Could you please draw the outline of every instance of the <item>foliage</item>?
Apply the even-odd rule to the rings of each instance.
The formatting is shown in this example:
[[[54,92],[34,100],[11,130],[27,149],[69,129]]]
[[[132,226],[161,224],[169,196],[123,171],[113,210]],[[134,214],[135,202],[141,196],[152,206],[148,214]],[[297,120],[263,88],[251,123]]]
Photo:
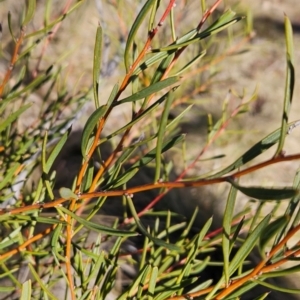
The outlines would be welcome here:
[[[166,2],[151,0],[135,6],[140,9],[131,25],[121,13],[122,24],[128,24],[125,48],[117,50],[125,54],[121,68],[126,71],[120,85],[115,84],[107,101],[100,97],[101,83],[107,72],[103,71],[103,52],[105,48],[106,26],[99,25],[96,33],[91,88],[71,89],[61,78],[62,64],[47,65],[46,50],[48,44],[52,43],[62,21],[80,8],[84,0],[72,5],[69,0],[60,15],[54,17],[55,9],[47,2],[39,29],[30,26],[36,16],[37,4],[35,0],[28,0],[23,9],[19,31],[8,13],[8,26],[13,47],[10,53],[9,64],[0,87],[0,101],[1,205],[0,215],[1,223],[0,260],[2,268],[0,293],[23,299],[56,299],[54,292],[57,284],[63,284],[67,291],[58,299],[102,299],[110,297],[120,299],[230,299],[241,296],[256,285],[266,286],[268,290],[277,290],[293,294],[300,291],[275,286],[265,280],[269,278],[298,272],[297,258],[299,251],[298,241],[291,247],[290,242],[299,229],[299,171],[290,187],[245,186],[239,183],[239,179],[260,169],[285,161],[299,160],[300,154],[284,155],[285,138],[300,122],[289,122],[294,83],[294,67],[291,23],[285,16],[287,59],[286,85],[281,127],[259,141],[241,156],[221,170],[195,178],[187,176],[238,115],[244,112],[256,96],[252,95],[230,111],[225,101],[220,119],[214,124],[209,117],[207,142],[194,158],[189,157],[185,136],[180,130],[180,123],[187,120],[191,109],[198,109],[193,102],[197,94],[213,87],[215,64],[236,52],[251,39],[243,16],[236,15],[231,9],[222,9],[220,0],[208,7],[201,1],[202,17],[194,24],[186,21],[182,12],[176,12],[175,0]],[[170,190],[213,185],[222,182],[230,183],[222,229],[212,230],[212,219],[208,219],[195,234],[196,209],[191,219],[182,219],[176,212],[151,210]],[[81,141],[82,162],[77,171],[73,186],[64,186],[56,190],[53,166],[71,134],[70,125],[79,117],[83,106],[91,96],[94,101],[94,111],[83,126]],[[111,217],[108,225],[96,218],[111,197],[122,196],[126,210],[122,218]],[[112,132],[106,133],[104,129],[114,110],[121,110],[130,105],[131,118],[125,125],[117,126]],[[260,203],[254,215],[244,211],[235,216],[235,204],[238,191]],[[184,162],[180,174],[173,180],[169,159],[173,152],[181,153]],[[140,192],[158,190],[157,195],[138,212],[135,200]],[[141,169],[154,166],[153,175],[146,183],[130,186],[130,181],[139,176]],[[126,284],[118,279],[119,270],[131,265],[137,274]],[[258,163],[251,162],[274,145],[278,145],[275,154],[268,160]],[[262,255],[261,261],[247,268],[248,259],[257,247]],[[218,278],[201,279],[204,272],[219,267],[223,268]],[[278,214],[275,209],[282,199],[289,199],[286,212]],[[268,215],[262,216],[261,212],[267,201],[274,201],[274,207]],[[102,163],[101,148],[110,143],[112,150]],[[43,171],[37,183],[30,182],[37,165]],[[222,261],[213,261],[216,248],[222,248]],[[122,4],[116,1],[107,1],[116,10],[122,12]],[[32,101],[32,96],[41,94],[42,102]],[[129,247],[136,239],[141,246]],[[29,272],[30,276],[20,277],[21,272]],[[170,117],[176,107],[181,112]],[[296,264],[291,267],[286,263],[294,260]],[[234,37],[231,43],[227,42],[233,32]],[[233,30],[239,22],[245,24]],[[2,52],[2,60],[8,59]],[[38,47],[43,40],[44,47]]]

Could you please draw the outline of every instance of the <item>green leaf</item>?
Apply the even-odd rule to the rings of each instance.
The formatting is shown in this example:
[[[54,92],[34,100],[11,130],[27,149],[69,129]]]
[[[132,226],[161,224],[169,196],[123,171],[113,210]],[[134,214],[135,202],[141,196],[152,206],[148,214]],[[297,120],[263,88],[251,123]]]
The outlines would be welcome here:
[[[1,123],[0,124],[0,132],[2,132],[4,130],[12,123],[26,110],[33,104],[29,103],[20,108],[16,111],[12,113]]]
[[[31,285],[31,281],[30,279],[26,281],[22,284],[21,295],[20,300],[28,300],[32,299],[31,296],[32,289]]]
[[[20,238],[20,234],[22,229],[22,227],[20,226],[8,234],[8,236],[4,237],[2,241],[1,239],[0,246],[0,250],[3,249],[5,249],[17,242]]]
[[[113,88],[106,104],[109,109],[111,106],[111,105],[115,99],[119,89],[119,85],[117,84],[115,84]]]
[[[102,48],[102,42],[103,36],[102,27],[99,25],[97,29],[96,36],[94,51],[93,71],[93,87],[94,95],[95,107],[98,108],[100,107],[99,98],[99,79],[101,66]]]
[[[63,187],[59,189],[59,193],[61,198],[68,199],[78,199],[78,197],[71,189],[64,187]]]
[[[234,299],[241,299],[239,298],[247,293],[245,292],[251,291],[254,287],[258,285],[258,283],[251,281],[249,282],[248,282],[243,285],[238,289],[234,291],[234,292],[230,294],[229,298],[233,300]]]
[[[178,76],[183,73],[187,71],[190,67],[194,65],[194,64],[199,62],[199,60],[205,56],[207,51],[205,50],[204,50],[199,54],[197,55],[183,67],[178,71],[174,74],[174,76]]]
[[[112,184],[114,188],[124,184],[125,183],[126,183],[138,172],[141,167],[145,166],[151,162],[155,157],[157,149],[155,148],[149,152],[143,157],[138,161],[131,166],[126,172],[117,178]],[[174,146],[179,143],[183,140],[183,135],[181,135],[172,138],[164,143],[163,144],[161,149],[161,153],[163,153],[170,149]]]
[[[43,171],[44,172],[47,174],[48,174],[56,158],[62,149],[66,142],[71,131],[71,127],[67,132],[65,132],[59,141],[55,146],[51,152],[45,164]]]
[[[29,0],[25,2],[27,3],[27,9],[25,18],[22,25],[25,26],[31,21],[33,17],[36,10],[36,0]]]
[[[233,21],[233,17],[237,14],[235,12],[230,9],[227,9],[216,21],[203,31],[202,30],[201,34],[213,32]]]
[[[177,128],[181,127],[178,125],[181,119],[187,114],[190,109],[192,109],[193,105],[194,104],[192,104],[188,106],[184,109],[183,109],[181,113],[179,114],[172,120],[170,121],[169,119],[169,122],[167,126],[167,129],[171,131],[172,131],[172,129],[176,126]]]
[[[15,163],[7,170],[3,179],[1,179],[0,184],[0,190],[2,190],[8,183],[12,183],[14,176],[15,178],[15,173],[20,166],[22,164],[18,163]]]
[[[216,21],[213,25],[209,27],[204,31],[199,33],[194,37],[179,43],[179,40],[177,40],[176,43],[169,45],[171,46],[164,47],[162,48],[152,49],[152,52],[162,52],[174,50],[188,46],[201,40],[209,36],[211,36],[223,30],[237,22],[243,19],[244,18],[240,16],[225,22],[220,22]]]
[[[254,300],[263,300],[267,298],[267,297],[270,293],[271,292],[267,292],[263,294],[262,295],[255,298]]]
[[[272,222],[266,226],[266,227],[263,231],[260,237],[259,245],[260,251],[261,253],[265,252],[264,250],[268,243],[281,229],[285,228],[288,223],[289,219],[287,216],[282,216]]]
[[[172,53],[164,59],[162,61],[157,68],[155,72],[152,77],[151,82],[149,86],[151,86],[155,83],[159,82],[162,78],[165,73],[166,69],[168,68],[174,57],[174,54],[173,56]],[[146,97],[142,105],[142,109],[144,110],[147,106],[148,105],[150,96]]]
[[[11,16],[11,12],[9,10],[8,15],[8,25],[10,34],[15,43],[16,43],[16,39],[13,33]]]
[[[155,265],[152,269],[150,276],[148,290],[148,298],[149,300],[154,299],[153,296],[155,292],[155,287],[157,282],[158,272],[158,267],[156,266]]]
[[[159,124],[158,134],[157,139],[156,148],[155,167],[155,171],[154,182],[156,182],[160,179],[161,167],[161,157],[163,145],[163,141],[168,121],[171,105],[174,98],[174,91],[170,92],[165,103],[165,105]]]
[[[286,51],[286,58],[287,62],[286,79],[285,88],[284,105],[282,119],[281,130],[279,142],[278,147],[274,156],[278,156],[282,152],[284,145],[285,138],[287,133],[288,125],[288,119],[290,111],[293,95],[294,86],[295,82],[294,57],[293,42],[293,32],[291,23],[289,19],[285,15],[284,20],[285,28],[286,46],[287,50]]]
[[[232,180],[228,180],[233,186],[244,194],[250,197],[260,200],[281,200],[291,198],[299,194],[299,190],[295,189],[291,187],[283,188],[273,188],[251,187],[243,187],[239,185]]]
[[[83,180],[83,184],[84,188],[83,191],[88,191],[92,183],[94,176],[94,166],[89,166],[87,171],[85,175]]]
[[[232,186],[230,190],[226,204],[225,210],[223,216],[223,224],[222,243],[222,247],[224,263],[224,268],[223,266],[226,286],[229,282],[230,275],[229,272],[229,263],[231,240],[230,235],[231,237],[231,232],[233,217],[234,210],[237,193],[237,189]]]
[[[141,9],[132,26],[129,32],[126,45],[125,47],[124,58],[125,65],[126,71],[127,72],[129,71],[131,63],[130,62],[130,51],[134,41],[137,32],[145,18],[148,12],[156,1],[157,0],[148,0]]]
[[[242,264],[253,249],[254,248],[264,229],[267,225],[271,219],[271,215],[267,215],[256,227],[248,236],[242,245],[239,249],[234,257],[230,263],[229,268],[229,272],[230,276],[235,272],[238,267]]]
[[[102,267],[103,269],[103,265],[105,265],[105,253],[106,252],[102,251],[97,255],[95,255],[94,260],[94,266],[91,270],[89,276],[87,276],[83,283],[83,285],[85,285],[89,283],[93,278],[96,278],[97,274]]]
[[[50,299],[56,300],[57,298],[52,294],[44,283],[41,279],[39,275],[35,270],[35,269],[30,262],[28,265],[28,266],[34,279],[35,279],[38,284],[39,288],[40,286],[42,290]]]
[[[9,94],[6,99],[9,100],[15,100],[20,96],[29,91],[32,93],[33,89],[34,90],[43,83],[47,82],[51,77],[49,74],[41,74],[41,75],[37,77],[32,81],[28,84],[25,85],[24,88],[17,92]],[[28,103],[27,105],[29,105]]]
[[[266,273],[261,274],[260,277],[261,278],[270,278],[286,276],[290,275],[294,273],[299,273],[300,271],[300,265],[297,265],[289,268],[279,269],[279,270]]]
[[[147,59],[138,67],[136,69],[133,73],[133,76],[137,76],[138,75],[143,71],[144,71],[151,66],[160,61],[171,56],[175,51],[176,50],[172,50],[170,51],[164,52],[160,52],[156,53],[149,58]]]
[[[184,267],[183,267],[180,275],[178,276],[177,283],[179,283],[185,278],[190,276],[191,275],[193,263],[195,262],[196,257],[199,253],[198,252],[201,244],[204,238],[211,226],[212,222],[212,218],[210,218],[205,224],[198,235],[196,236],[195,240],[192,244],[192,246],[187,256]]]
[[[134,117],[132,121],[127,123],[126,125],[109,135],[105,138],[101,139],[101,142],[107,141],[108,140],[115,136],[116,136],[123,132],[127,129],[131,127],[135,124],[141,120],[146,116],[150,116],[149,115],[150,112],[155,110],[158,106],[166,100],[169,93],[168,91],[166,94],[165,94],[156,101],[140,114]]]
[[[39,30],[36,30],[31,33],[26,35],[25,38],[28,39],[34,36],[36,36],[42,34],[48,34],[49,31],[57,24],[64,20],[68,15],[74,11],[76,11],[80,5],[81,6],[84,2],[85,1],[78,1],[66,12],[64,14],[60,14],[58,18],[43,28]]]
[[[114,229],[107,226],[106,226],[88,221],[78,216],[67,209],[63,207],[56,207],[56,209],[61,211],[70,216],[81,224],[85,227],[91,230],[104,233],[108,235],[126,237],[135,236],[139,235],[135,232],[133,232],[127,231]]]
[[[63,263],[65,260],[65,258],[58,252],[63,251],[63,250],[60,243],[59,239],[61,238],[62,230],[62,224],[58,224],[54,230],[53,234],[51,238],[51,249],[54,257],[62,261]]]
[[[253,146],[247,151],[239,158],[233,163],[221,171],[214,174],[210,176],[206,177],[206,179],[211,179],[220,177],[244,165],[258,156],[277,143],[280,137],[280,134],[281,128],[280,128],[275,131],[264,138]],[[299,121],[295,121],[290,123],[289,124],[289,128],[291,128]]]
[[[119,105],[123,103],[136,101],[144,98],[159,91],[176,83],[180,79],[177,77],[171,77],[166,79],[155,83],[128,97],[122,99],[115,103],[115,105]]]
[[[295,294],[300,294],[300,289],[284,288],[277,285],[275,285],[259,280],[253,279],[254,282],[264,286],[270,289],[271,290],[279,291],[284,293]],[[286,299],[288,299],[287,297]]]
[[[102,105],[104,106],[101,106],[94,111],[87,121],[84,127],[82,134],[81,146],[81,150],[83,157],[87,157],[85,156],[87,155],[89,150],[88,148],[88,144],[90,137],[98,123],[98,121],[102,118],[105,113],[107,109],[107,105]]]
[[[127,196],[126,199],[127,197],[128,204],[133,217],[136,223],[136,224],[142,233],[147,237],[155,244],[159,246],[164,247],[170,250],[181,251],[181,248],[173,244],[167,243],[162,240],[159,239],[152,236],[145,228],[141,222],[137,214],[133,203],[131,197]]]
[[[134,281],[131,285],[129,290],[118,297],[117,299],[120,300],[134,299],[136,297],[132,297],[135,295],[137,288],[141,285],[141,281],[143,277],[147,276],[151,271],[151,265],[148,264],[144,266],[142,270],[140,270]]]

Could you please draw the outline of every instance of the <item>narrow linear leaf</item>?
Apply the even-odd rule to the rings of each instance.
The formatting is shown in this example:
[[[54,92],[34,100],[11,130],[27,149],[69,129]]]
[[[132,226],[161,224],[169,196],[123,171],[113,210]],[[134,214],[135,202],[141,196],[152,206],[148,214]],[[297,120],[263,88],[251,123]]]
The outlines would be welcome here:
[[[172,127],[173,129],[188,112],[191,108],[192,110],[193,104],[192,104],[188,106],[183,110],[183,111],[172,120],[170,121],[169,122],[167,126],[167,130],[172,130]]]
[[[12,182],[13,178],[15,177],[15,173],[17,170],[21,165],[18,163],[16,163],[12,165],[7,171],[4,178],[0,181],[0,190],[4,188],[7,184]]]
[[[227,24],[227,23],[232,21],[232,19],[236,14],[237,13],[231,10],[232,9],[227,9],[214,23],[209,26],[208,27],[208,28],[201,32],[203,33],[207,31],[209,32],[219,28],[219,27]]]
[[[170,56],[176,52],[176,49],[173,49],[173,50],[155,53],[155,54],[151,56],[147,59],[138,67],[136,69],[133,73],[133,75],[138,75],[143,71],[144,71],[151,66],[156,63]],[[193,29],[187,33],[183,36],[178,38],[172,45],[176,43],[180,43],[184,41],[187,41],[196,36],[197,32],[197,30],[195,29]]]
[[[260,296],[255,298],[254,300],[263,300],[267,298],[267,297],[270,293],[271,292],[267,292],[265,293]]]
[[[51,240],[51,248],[53,256],[58,259],[62,261],[63,263],[65,260],[65,259],[59,252],[63,250],[62,248],[59,240],[61,236],[62,232],[62,224],[58,224],[56,228],[54,230]]]
[[[192,266],[197,256],[200,245],[211,226],[212,222],[212,218],[210,218],[205,224],[193,243],[191,248],[187,256],[184,268],[182,270],[180,275],[178,276],[177,283],[180,283],[186,277],[190,276],[192,271]]]
[[[1,123],[0,124],[0,132],[1,132],[7,128],[7,126],[8,126],[13,122],[26,110],[33,104],[29,103],[20,108],[16,111],[11,114]]]
[[[94,231],[101,232],[109,235],[125,237],[135,236],[139,235],[135,232],[133,232],[127,231],[114,229],[100,224],[91,222],[84,219],[78,216],[67,209],[63,207],[56,207],[56,209],[61,211],[70,216],[81,224],[85,227]]]
[[[240,299],[241,296],[245,295],[246,292],[250,291],[255,287],[259,284],[258,283],[251,281],[249,281],[241,287],[233,292],[234,293],[231,293],[229,297],[233,300],[234,299]],[[260,298],[259,296],[258,300]]]
[[[266,227],[263,231],[260,238],[259,245],[259,246],[261,253],[263,253],[265,247],[268,243],[281,229],[285,228],[289,220],[289,219],[286,215],[281,217],[280,217],[269,224]]]
[[[25,2],[27,3],[27,9],[25,18],[23,22],[23,26],[26,26],[32,19],[36,10],[36,0],[29,0]]]
[[[89,166],[87,171],[84,177],[83,182],[84,191],[88,191],[92,183],[94,176],[94,166]]]
[[[157,0],[148,0],[141,9],[132,26],[129,32],[126,45],[125,48],[124,56],[124,60],[126,71],[127,72],[128,72],[131,64],[130,61],[130,51],[134,41],[137,32],[145,18],[148,12],[156,1]]]
[[[111,105],[116,97],[117,94],[119,89],[119,85],[117,84],[115,84],[113,88],[106,104],[109,109]]]
[[[151,271],[151,266],[148,264],[147,264],[140,270],[134,281],[131,285],[130,289],[126,292],[121,295],[116,299],[121,300],[125,300],[135,298],[133,297],[136,293],[136,291],[139,285],[140,285],[141,279]]]
[[[237,193],[237,189],[232,186],[230,190],[226,204],[225,210],[223,216],[223,224],[222,243],[222,247],[224,262],[224,268],[223,266],[226,286],[229,282],[230,275],[229,272],[229,263],[231,239],[230,236],[231,236],[231,232],[233,216],[235,204]]]
[[[156,0],[155,2],[157,2],[153,5],[149,19],[148,26],[148,31],[149,33],[153,29],[155,25],[154,25],[156,13],[158,9],[159,5],[159,1]]]
[[[206,55],[206,50],[203,51],[199,54],[196,56],[189,62],[177,72],[173,75],[175,76],[178,76],[183,73],[185,72],[192,66],[200,60]]]
[[[156,148],[154,148],[144,156],[138,161],[131,166],[124,174],[117,178],[117,179],[113,184],[114,187],[117,187],[126,183],[138,172],[141,167],[145,166],[150,163],[153,159],[155,159],[156,152]],[[172,138],[164,143],[163,144],[161,149],[161,153],[163,153],[170,149],[174,146],[179,143],[183,140],[183,135],[181,135]]]
[[[93,256],[90,254],[87,255],[94,258],[94,264],[93,268],[91,268],[89,276],[87,276],[83,282],[83,285],[87,285],[93,278],[96,278],[97,274],[101,268],[105,263],[105,255],[106,255],[104,251],[101,251],[100,254],[93,254]],[[83,253],[84,253],[86,249],[82,249]]]
[[[171,77],[161,81],[157,82],[142,90],[128,97],[122,99],[115,103],[115,105],[119,105],[123,103],[136,101],[144,98],[157,92],[178,82],[179,78],[175,76],[176,77]]]
[[[163,141],[165,134],[165,132],[167,125],[170,110],[173,99],[174,93],[172,92],[174,91],[170,92],[165,103],[165,106],[160,120],[158,132],[157,141],[156,151],[155,164],[155,169],[154,182],[156,182],[160,179],[161,167],[161,157],[163,145]]]
[[[59,23],[64,19],[71,13],[74,11],[76,11],[78,7],[82,5],[85,2],[83,1],[78,1],[66,12],[64,14],[60,14],[58,18],[43,28],[39,30],[34,31],[31,33],[26,35],[24,39],[28,39],[34,36],[36,36],[42,34],[48,34],[48,33],[53,27],[54,26]]]
[[[8,100],[12,100],[16,99],[20,96],[28,91],[32,91],[31,92],[34,90],[43,83],[47,82],[51,77],[50,75],[46,74],[42,74],[36,78],[27,85],[25,85],[23,89],[15,93],[10,94],[6,99]]]
[[[8,25],[10,34],[15,43],[16,43],[16,39],[13,33],[12,24],[11,13],[9,10],[8,15]]]
[[[174,57],[174,51],[170,51],[172,52],[168,52],[168,56],[163,59],[156,69],[154,74],[153,74],[150,86],[154,84],[155,83],[160,82],[167,68],[168,68]],[[177,77],[177,75],[172,76],[175,77]]]
[[[102,27],[99,25],[96,32],[96,37],[94,51],[93,70],[93,87],[94,95],[95,107],[98,108],[100,107],[99,98],[99,79],[101,66],[102,48],[102,42],[103,36]]]
[[[168,91],[166,94],[165,94],[156,101],[140,114],[136,116],[135,117],[132,121],[126,124],[126,125],[109,135],[105,138],[101,139],[101,143],[102,142],[106,141],[119,134],[123,132],[127,129],[131,127],[142,119],[146,116],[149,116],[149,113],[156,109],[158,106],[166,100],[169,93]]]
[[[150,85],[151,86],[155,83],[159,82],[162,78],[167,68],[168,68],[174,57],[173,53],[175,52],[173,50],[167,57],[163,59],[157,68],[152,78]],[[148,105],[150,96],[146,97],[142,105],[142,109],[145,109],[147,106]]]
[[[268,288],[272,290],[278,291],[291,294],[300,294],[300,289],[298,289],[284,288],[277,285],[275,285],[259,280],[252,280],[255,282]],[[287,297],[286,299],[288,299]]]
[[[237,17],[217,27],[212,28],[204,31],[198,34],[193,38],[187,41],[180,43],[176,43],[166,47],[160,48],[152,49],[152,52],[164,52],[168,51],[175,50],[188,46],[197,42],[203,39],[213,35],[217,33],[238,22],[244,18],[242,17]]]
[[[299,194],[299,190],[292,188],[294,187],[280,188],[273,188],[251,187],[244,187],[239,185],[232,180],[228,180],[233,186],[244,194],[250,197],[260,200],[281,200],[291,198]]]
[[[195,282],[199,281],[199,278],[195,276],[196,277],[188,278],[183,280],[178,284],[172,284],[166,289],[165,287],[162,293],[161,291],[155,298],[155,300],[163,300],[167,299],[179,291],[182,291],[183,289],[193,285]],[[182,299],[190,299],[192,298],[187,295],[181,296],[185,298]]]
[[[30,279],[26,281],[22,284],[22,287],[20,300],[30,300],[31,298],[32,287],[31,286],[31,281]]]
[[[102,118],[106,111],[107,107],[107,105],[102,105],[104,106],[101,106],[94,111],[87,121],[84,127],[82,134],[81,146],[81,150],[83,157],[86,157],[88,150],[88,144],[90,137],[99,121]]]
[[[30,270],[32,275],[39,285],[44,293],[51,299],[56,300],[57,298],[49,291],[47,287],[41,279],[40,277],[35,270],[33,266],[29,263],[28,266]]]
[[[155,265],[152,269],[149,282],[148,293],[148,300],[153,299],[154,291],[155,293],[155,288],[157,280],[158,274],[158,267],[156,266]]]
[[[239,158],[233,163],[221,171],[215,174],[208,177],[207,178],[207,179],[211,179],[220,177],[242,166],[255,158],[277,143],[280,137],[281,128],[280,128],[275,131],[264,138],[253,146],[247,151]],[[289,124],[289,128],[291,128],[299,121],[295,121],[290,123]]]
[[[271,219],[271,215],[267,215],[257,226],[248,236],[232,260],[229,266],[229,272],[230,276],[235,272],[238,267],[242,264],[253,249],[255,246],[263,230],[267,225]]]
[[[0,250],[5,249],[9,247],[18,241],[20,237],[20,232],[22,229],[21,225],[20,227],[16,228],[15,230],[11,232],[4,238],[3,239],[0,243]]]
[[[147,237],[155,244],[166,248],[170,250],[181,251],[181,248],[173,244],[167,243],[160,239],[153,237],[146,229],[141,222],[137,214],[133,203],[131,197],[127,196],[126,199],[127,197],[128,204],[133,217],[136,223],[136,224],[142,233]]]
[[[45,131],[45,135],[43,139],[42,146],[42,171],[47,174],[45,171],[46,169],[46,157],[47,145],[48,135],[48,131]]]
[[[291,275],[292,273],[296,273],[300,272],[300,265],[296,265],[296,266],[279,270],[261,274],[260,277],[260,278],[264,278],[264,277],[268,278],[279,277]]]
[[[172,51],[160,52],[156,53],[151,56],[144,61],[144,62],[139,65],[133,73],[133,76],[135,76],[139,75],[142,71],[144,71],[151,66],[172,55],[172,54],[176,52],[176,50],[170,50]]]
[[[284,103],[282,119],[281,128],[281,132],[278,147],[276,151],[275,156],[280,155],[283,149],[285,138],[287,133],[288,123],[288,119],[292,102],[294,86],[295,82],[294,58],[293,47],[294,49],[293,42],[293,32],[291,23],[289,19],[285,15],[284,20],[285,29],[286,45],[286,58],[287,64],[286,77],[285,88]]]
[[[181,237],[182,240],[187,237],[190,233],[190,231],[191,231],[197,217],[199,211],[199,207],[197,206],[193,212],[193,213],[188,222],[186,226],[185,225],[185,230],[182,232]],[[206,224],[211,220],[212,222],[212,218],[210,218],[206,223]],[[206,227],[204,226],[201,231]]]
[[[233,18],[236,14],[236,13],[229,9],[217,20],[205,30],[199,33],[196,29],[193,29],[183,36],[179,38],[172,44],[170,46],[159,49],[153,49],[154,52],[160,51],[164,51],[177,50],[177,49],[190,44],[206,37],[226,28],[227,27],[240,20],[243,17]]]
[[[62,149],[66,142],[70,133],[71,129],[71,128],[65,132],[59,141],[55,146],[51,152],[47,160],[43,171],[47,174],[48,174],[56,158]]]
[[[152,266],[153,265],[149,264],[147,266],[147,271],[143,273],[143,276],[141,276],[139,281],[135,282],[138,283],[136,286],[132,286],[131,293],[130,291],[130,296],[131,296],[135,295],[136,299],[141,299],[143,294],[143,287],[147,285],[145,284],[148,284],[148,280],[151,275],[152,270]],[[137,292],[134,291],[137,289]]]
[[[35,216],[31,214],[29,215],[16,215],[14,216],[14,220],[26,221],[31,222],[35,222],[49,224],[59,224],[63,222],[55,217],[43,217]],[[32,211],[29,212],[32,213]]]

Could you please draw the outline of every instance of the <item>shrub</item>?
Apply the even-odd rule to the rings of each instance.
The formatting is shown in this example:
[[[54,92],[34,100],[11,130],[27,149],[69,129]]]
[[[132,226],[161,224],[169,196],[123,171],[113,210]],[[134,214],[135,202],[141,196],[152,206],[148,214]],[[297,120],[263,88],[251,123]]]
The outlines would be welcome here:
[[[218,114],[208,115],[206,142],[200,149],[186,140],[182,124],[190,122],[192,109],[198,109],[197,100],[198,94],[214,88],[216,64],[239,51],[251,38],[248,20],[229,9],[221,9],[221,0],[206,8],[205,0],[185,11],[184,1],[175,6],[175,2],[147,1],[142,5],[129,0],[129,10],[122,2],[106,1],[105,9],[114,8],[121,22],[113,27],[121,33],[114,56],[106,56],[112,30],[107,26],[98,25],[95,41],[91,87],[74,88],[63,68],[64,55],[53,64],[47,64],[47,47],[54,43],[59,26],[75,13],[80,17],[82,1],[70,6],[69,1],[58,16],[50,1],[44,6],[33,0],[28,0],[19,18],[8,13],[8,30],[11,36],[4,39],[11,48],[8,55],[2,52],[2,60],[9,60],[9,67],[3,77],[0,89],[1,133],[1,251],[2,285],[0,292],[12,297],[26,299],[68,298],[75,299],[101,299],[105,298],[132,299],[230,299],[239,297],[259,284],[270,290],[293,292],[297,291],[272,285],[267,279],[297,272],[298,264],[291,267],[286,264],[298,257],[299,244],[289,245],[299,228],[298,195],[299,173],[290,187],[245,186],[239,183],[239,178],[277,163],[299,159],[300,154],[285,155],[283,150],[286,136],[298,125],[300,121],[288,122],[294,83],[292,32],[290,21],[285,17],[287,56],[286,84],[281,127],[250,147],[242,156],[219,171],[206,166],[211,171],[194,179],[188,176],[205,154],[209,157],[210,147],[217,142],[235,118],[246,112],[255,95],[245,96],[235,108],[229,107],[225,98],[218,121],[212,121]],[[231,186],[227,194],[219,196],[227,200],[221,229],[212,227],[212,217],[199,222],[199,215],[204,214],[202,206],[192,208],[194,213],[187,213],[186,198],[192,195],[186,189],[213,185],[224,182]],[[71,133],[71,124],[78,119],[89,98],[93,98],[95,108],[79,132]],[[119,76],[123,76],[120,84],[116,83],[107,99],[103,99],[101,81],[108,81],[117,66],[121,69]],[[235,214],[235,204],[238,191],[258,203],[253,214],[246,208]],[[264,162],[248,164],[276,144],[275,154]],[[131,114],[124,125],[113,116],[114,111],[126,111]],[[275,212],[282,199],[288,199],[285,212]],[[119,279],[120,267],[124,273],[133,272],[130,280]],[[257,248],[262,256],[255,264],[251,258]],[[264,216],[266,202],[274,203],[270,213]],[[192,8],[203,12],[199,20],[195,19]],[[106,210],[115,212],[109,218],[98,214]],[[128,20],[131,11],[138,11],[133,22]],[[59,177],[71,181],[74,185],[60,183]],[[216,262],[213,256],[221,251],[222,259]],[[209,160],[213,162],[223,157],[212,155]],[[79,137],[79,147],[71,142]],[[260,300],[267,296],[267,292],[261,292]],[[239,139],[234,139],[234,146],[239,147]],[[174,164],[178,175],[174,179]],[[247,268],[247,260],[253,262]],[[187,219],[179,217],[182,212]],[[122,63],[118,64],[122,52]],[[39,174],[36,182],[34,174]]]

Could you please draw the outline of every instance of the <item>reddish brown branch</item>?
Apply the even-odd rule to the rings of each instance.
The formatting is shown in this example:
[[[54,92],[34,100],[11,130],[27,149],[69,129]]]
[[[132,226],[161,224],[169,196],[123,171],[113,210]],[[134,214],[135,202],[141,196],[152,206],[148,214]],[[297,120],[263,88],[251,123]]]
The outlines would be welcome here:
[[[25,35],[25,28],[23,25],[21,28],[19,37],[16,42],[13,54],[12,55],[9,67],[6,73],[2,83],[0,86],[0,97],[2,97],[4,90],[11,76],[13,69],[18,58],[18,54],[20,50],[20,48],[23,42]]]

